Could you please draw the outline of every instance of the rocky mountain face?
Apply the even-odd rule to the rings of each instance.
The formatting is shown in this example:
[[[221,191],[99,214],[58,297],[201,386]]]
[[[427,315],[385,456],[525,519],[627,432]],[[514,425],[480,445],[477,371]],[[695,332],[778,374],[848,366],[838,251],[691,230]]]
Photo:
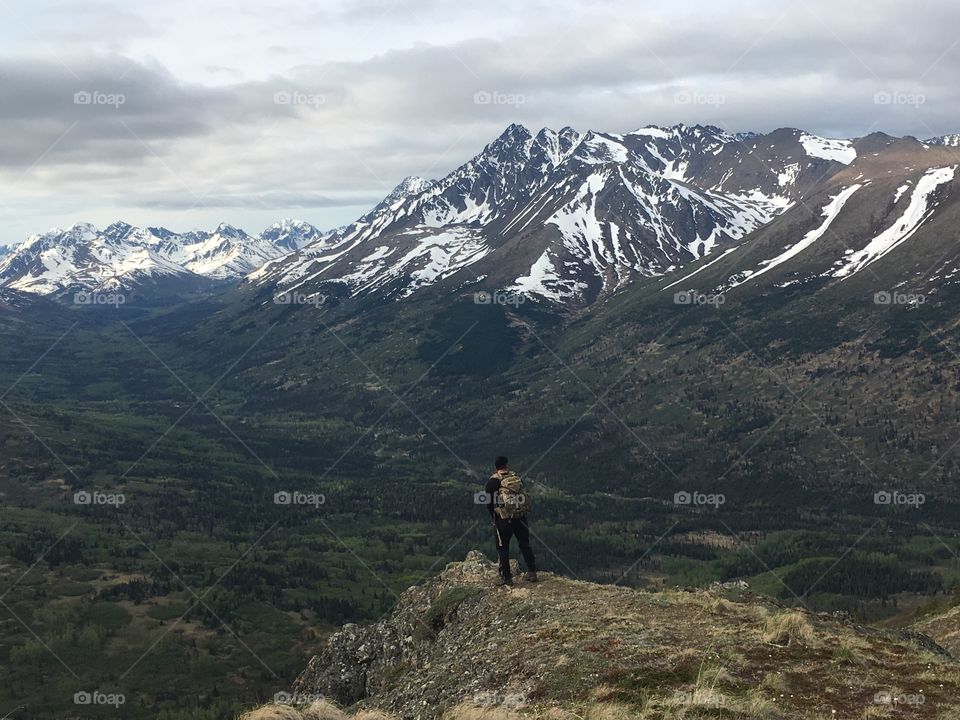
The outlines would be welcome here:
[[[102,230],[84,222],[65,230],[58,229],[32,236],[11,251],[0,263],[0,285],[36,294],[49,294],[68,289],[111,290],[120,288],[129,289],[176,280],[191,283],[207,280],[237,280],[271,260],[305,245],[320,241],[324,235],[308,223],[286,220],[254,237],[237,228],[222,223],[214,232],[194,231],[181,234],[159,227],[139,228],[119,221]]]
[[[841,614],[818,614],[788,609],[737,585],[717,586],[708,591],[643,592],[616,586],[600,586],[546,574],[538,584],[525,583],[511,589],[494,587],[496,568],[476,550],[461,563],[451,564],[438,576],[404,592],[391,613],[371,627],[346,626],[331,637],[324,652],[312,659],[289,693],[248,716],[262,720],[347,717],[336,705],[362,710],[355,717],[388,717],[409,720],[487,718],[650,718],[850,718],[883,717],[895,711],[906,717],[954,717],[960,710],[960,679],[952,656],[928,637],[911,630],[883,630],[857,625]]]
[[[697,289],[706,293],[723,293],[728,300],[752,292],[768,292],[777,288],[810,291],[827,290],[877,295],[877,302],[891,304],[932,301],[949,286],[956,285],[960,274],[960,255],[954,238],[960,213],[960,147],[924,145],[912,139],[895,140],[883,137],[873,152],[865,152],[854,162],[811,191],[804,199],[744,242],[735,244],[710,261],[695,264],[660,283],[663,290]]]
[[[960,134],[950,134],[936,137],[927,140],[926,143],[932,145],[952,146],[956,147],[960,146]]]
[[[277,287],[278,291],[311,290],[332,283],[344,286],[349,293],[404,297],[426,286],[444,283],[454,288],[481,282],[486,287],[563,303],[588,304],[638,278],[661,275],[739,240],[792,206],[805,193],[852,162],[858,156],[855,142],[819,138],[798,130],[781,130],[765,135],[733,136],[715,127],[648,127],[626,134],[544,129],[535,134],[514,124],[472,160],[437,182],[406,181],[372,212],[326,240],[320,248],[310,247],[268,264],[250,276],[253,282]]]

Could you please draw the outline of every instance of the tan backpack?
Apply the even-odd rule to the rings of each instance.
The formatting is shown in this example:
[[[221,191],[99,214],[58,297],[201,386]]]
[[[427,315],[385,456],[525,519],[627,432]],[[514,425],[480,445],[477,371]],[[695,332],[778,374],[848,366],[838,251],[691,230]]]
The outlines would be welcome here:
[[[503,519],[519,518],[524,516],[532,509],[532,500],[525,488],[522,479],[513,472],[509,472],[505,475],[500,476],[500,486],[495,507],[496,514]]]

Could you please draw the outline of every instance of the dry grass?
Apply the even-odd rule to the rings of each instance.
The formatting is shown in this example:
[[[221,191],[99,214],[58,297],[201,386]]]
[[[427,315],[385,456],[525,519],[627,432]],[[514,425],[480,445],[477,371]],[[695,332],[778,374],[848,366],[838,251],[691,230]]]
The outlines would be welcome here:
[[[502,708],[492,707],[479,707],[469,703],[461,703],[461,704],[445,712],[443,716],[443,720],[518,720],[521,716],[513,712]]]
[[[578,715],[568,710],[565,710],[561,708],[548,708],[542,712],[539,716],[541,720],[582,720],[582,715]]]
[[[726,598],[715,598],[709,606],[712,612],[719,614],[738,614],[738,605],[726,599]]]
[[[244,713],[239,720],[303,720],[301,713],[291,706],[284,704],[268,704]]]
[[[836,665],[849,665],[857,667],[864,667],[868,665],[871,659],[868,651],[871,647],[869,643],[858,637],[854,636],[841,636],[837,649],[834,650],[832,660]]]
[[[789,685],[783,674],[779,673],[766,673],[763,677],[760,686],[767,689],[782,693],[788,692]]]
[[[583,716],[584,720],[637,720],[642,716],[636,709],[624,704],[616,703],[600,703],[592,706],[586,710]]]
[[[353,716],[348,715],[331,703],[324,700],[318,700],[301,710],[287,704],[269,704],[247,712],[241,716],[239,720],[396,720],[395,716],[376,710],[362,710]]]
[[[677,672],[694,665],[699,665],[701,660],[702,650],[687,647],[677,651],[671,652],[664,660],[664,665],[669,671]]]
[[[303,720],[349,720],[349,716],[333,704],[325,700],[317,700],[302,711]]]
[[[708,686],[712,688],[718,685],[736,685],[738,681],[725,667],[718,665],[703,665],[698,673],[697,686],[702,687]]]
[[[619,693],[619,689],[606,685],[599,685],[591,690],[590,695],[590,699],[596,702],[606,702],[615,698]]]
[[[737,703],[737,709],[743,714],[750,718],[757,720],[774,720],[781,717],[781,713],[777,705],[756,692],[751,692],[745,699]]]
[[[742,616],[754,622],[764,622],[770,615],[770,610],[761,605],[751,605],[747,604],[741,606]]]
[[[867,708],[863,713],[860,720],[874,720],[878,718],[889,718],[893,716],[894,712],[892,707],[878,705]]]
[[[812,625],[804,614],[796,611],[777,614],[767,619],[762,641],[781,646],[799,645],[813,648],[816,644],[816,635]]]

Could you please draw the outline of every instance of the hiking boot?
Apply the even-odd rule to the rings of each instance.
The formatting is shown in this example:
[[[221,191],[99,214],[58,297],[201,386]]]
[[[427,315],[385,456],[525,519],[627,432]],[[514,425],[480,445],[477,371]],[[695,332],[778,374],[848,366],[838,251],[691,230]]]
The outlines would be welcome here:
[[[514,583],[511,577],[501,577],[498,582],[498,586],[513,587]]]
[[[534,583],[538,582],[538,577],[536,571],[530,571],[526,573],[524,578],[526,582]]]

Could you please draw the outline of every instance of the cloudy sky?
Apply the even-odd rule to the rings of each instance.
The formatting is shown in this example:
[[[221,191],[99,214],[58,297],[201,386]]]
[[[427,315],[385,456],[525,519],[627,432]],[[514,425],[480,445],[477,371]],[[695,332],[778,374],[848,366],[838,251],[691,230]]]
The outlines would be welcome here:
[[[272,0],[268,3],[239,0],[83,0],[0,0],[0,212],[3,218],[0,244],[18,242],[31,233],[84,220],[103,226],[117,219],[186,230],[229,222],[256,233],[280,217],[299,217],[325,228],[345,223],[365,211],[406,175],[441,176],[472,156],[508,124],[627,131],[647,124],[708,123],[739,131],[793,126],[830,136],[856,137],[877,130],[923,138],[960,130],[960,5],[954,0],[800,0],[796,1],[500,0]]]

